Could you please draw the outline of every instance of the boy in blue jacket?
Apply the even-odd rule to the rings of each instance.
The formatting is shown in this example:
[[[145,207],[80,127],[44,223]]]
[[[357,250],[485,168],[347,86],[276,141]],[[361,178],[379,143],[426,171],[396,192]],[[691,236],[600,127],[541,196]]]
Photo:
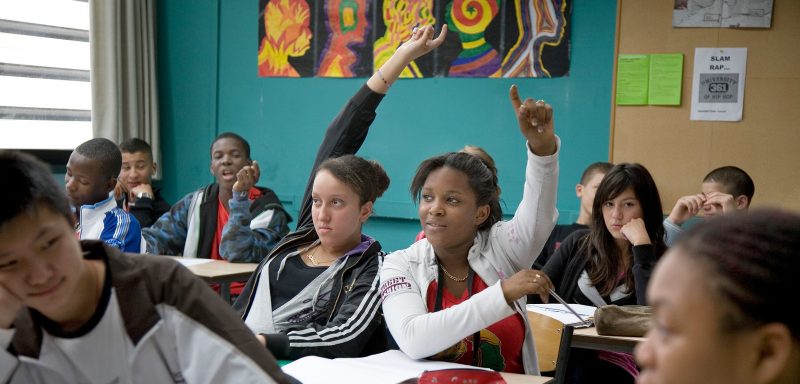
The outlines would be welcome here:
[[[141,228],[137,220],[130,214],[119,208],[111,192],[114,191],[121,168],[122,158],[120,150],[112,141],[102,138],[94,138],[79,145],[71,154],[67,164],[65,179],[66,192],[76,217],[76,232],[80,239],[98,239],[125,252],[139,253],[141,245]]]

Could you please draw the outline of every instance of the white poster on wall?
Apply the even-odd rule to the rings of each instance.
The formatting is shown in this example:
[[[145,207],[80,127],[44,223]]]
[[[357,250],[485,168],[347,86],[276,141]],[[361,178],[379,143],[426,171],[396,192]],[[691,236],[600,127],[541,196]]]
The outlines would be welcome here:
[[[747,48],[696,48],[695,52],[692,91],[691,120],[736,121],[742,121],[743,102],[746,68]]]

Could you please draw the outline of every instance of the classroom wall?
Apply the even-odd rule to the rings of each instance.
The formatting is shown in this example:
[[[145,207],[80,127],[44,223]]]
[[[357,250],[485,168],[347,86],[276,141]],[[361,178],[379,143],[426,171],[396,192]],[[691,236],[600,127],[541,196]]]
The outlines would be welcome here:
[[[652,172],[661,193],[664,211],[669,212],[680,196],[699,193],[702,179],[711,170],[722,165],[736,165],[748,172],[754,180],[756,188],[752,206],[777,206],[800,211],[800,152],[797,148],[800,143],[800,65],[800,51],[796,47],[800,37],[800,0],[774,0],[772,29],[671,28],[673,2],[660,0],[620,0],[619,53],[684,53],[684,69],[682,87],[682,104],[678,107],[646,106],[616,106],[614,112],[612,160],[616,162],[641,162]],[[744,97],[743,121],[738,122],[690,121],[694,51],[696,47],[748,47]]]
[[[556,131],[563,141],[558,205],[564,224],[577,218],[578,203],[573,188],[585,166],[594,161],[607,161],[615,34],[616,0],[578,0],[573,3],[572,24],[571,73],[567,77],[552,79],[464,79],[438,78],[398,81],[384,100],[360,155],[382,161],[393,181],[389,189],[376,205],[376,216],[369,221],[364,231],[380,240],[386,250],[402,249],[412,241],[420,226],[407,189],[417,164],[426,157],[472,144],[484,146],[497,160],[505,213],[512,214],[521,197],[525,158],[524,145],[506,95],[511,84],[518,84],[522,95],[544,99],[555,107]],[[212,181],[209,170],[209,143],[218,132],[235,131],[251,141],[253,158],[262,164],[261,184],[274,189],[294,216],[318,145],[330,120],[366,79],[298,79],[258,78],[256,69],[258,0],[171,0],[158,3],[158,53],[160,110],[165,195],[173,202],[194,189]]]

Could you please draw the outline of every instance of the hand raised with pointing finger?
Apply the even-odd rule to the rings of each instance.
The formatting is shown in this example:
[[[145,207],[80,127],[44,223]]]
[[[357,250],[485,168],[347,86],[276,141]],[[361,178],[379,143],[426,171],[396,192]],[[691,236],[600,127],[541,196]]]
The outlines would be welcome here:
[[[447,24],[444,24],[438,37],[434,39],[435,27],[431,25],[415,28],[410,38],[397,49],[398,52],[402,52],[406,57],[409,62],[429,52],[443,44],[448,30]]]
[[[551,106],[542,100],[535,101],[529,97],[522,101],[519,95],[518,89],[516,85],[512,85],[510,89],[509,96],[511,104],[517,118],[520,130],[523,135],[528,141],[531,151],[538,156],[548,156],[556,153],[556,141],[554,132],[553,111]]]

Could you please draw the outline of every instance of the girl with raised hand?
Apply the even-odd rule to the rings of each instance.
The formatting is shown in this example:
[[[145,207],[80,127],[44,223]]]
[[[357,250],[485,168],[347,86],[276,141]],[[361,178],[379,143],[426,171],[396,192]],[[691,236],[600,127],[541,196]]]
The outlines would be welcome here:
[[[427,159],[419,167],[411,185],[411,193],[417,201],[419,217],[426,237],[406,249],[388,255],[381,271],[381,292],[385,319],[391,334],[402,351],[413,358],[427,358],[492,368],[499,371],[538,374],[533,336],[527,323],[524,295],[532,292],[533,271],[528,269],[542,248],[558,217],[555,205],[558,168],[559,141],[553,130],[552,108],[542,101],[521,100],[514,85],[511,90],[511,98],[526,145],[527,163],[523,197],[513,219],[501,222],[497,176],[477,157],[464,153],[448,153]]]
[[[277,358],[294,359],[309,355],[328,357],[353,357],[385,350],[385,335],[380,328],[378,285],[378,272],[383,260],[381,245],[374,239],[362,233],[362,226],[372,213],[374,201],[388,188],[389,178],[379,164],[353,155],[360,148],[375,117],[375,110],[391,85],[408,63],[443,44],[447,29],[444,25],[438,38],[434,39],[434,27],[416,29],[412,35],[351,99],[329,127],[317,153],[301,207],[297,230],[287,235],[261,263],[247,284],[234,307],[242,312],[244,321]]]

